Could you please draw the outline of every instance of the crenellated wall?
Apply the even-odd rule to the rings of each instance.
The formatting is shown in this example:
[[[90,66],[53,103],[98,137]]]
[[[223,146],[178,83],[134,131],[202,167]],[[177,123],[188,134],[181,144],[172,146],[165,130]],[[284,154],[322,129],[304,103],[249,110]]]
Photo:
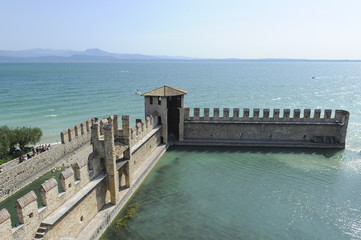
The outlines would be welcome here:
[[[6,239],[31,239],[35,236],[47,239],[58,239],[62,237],[74,237],[89,223],[105,204],[109,203],[113,205],[119,204],[120,193],[123,189],[131,187],[132,175],[160,144],[160,132],[162,128],[152,116],[148,116],[145,120],[136,120],[136,127],[130,128],[130,116],[122,116],[121,129],[119,125],[119,118],[117,114],[101,120],[95,119],[90,127],[90,121],[61,132],[62,144],[44,153],[53,155],[56,150],[65,152],[72,151],[88,142],[92,142],[93,150],[90,155],[78,160],[75,167],[75,174],[72,167],[65,169],[59,176],[62,193],[58,193],[58,182],[53,178],[43,183],[40,188],[42,207],[38,209],[37,204],[37,197],[33,191],[17,201],[17,216],[21,224],[12,229],[8,211],[5,209],[0,212],[0,231]],[[32,162],[27,161],[24,166]]]
[[[101,120],[95,119],[91,128],[91,140],[93,147],[93,151],[89,157],[89,168],[93,171],[89,176],[91,179],[100,174],[105,174],[107,193],[109,197],[109,205],[114,206],[107,209],[114,209],[106,214],[103,213],[100,217],[104,222],[97,222],[96,228],[91,229],[92,233],[87,237],[90,239],[97,239],[117,214],[116,209],[125,204],[140,183],[138,179],[143,179],[150,170],[149,167],[154,165],[155,163],[166,150],[166,145],[161,143],[161,139],[163,126],[158,122],[158,118],[153,118],[153,116],[148,116],[143,120],[136,119],[135,127],[131,127],[129,115],[125,115],[121,117],[121,125],[117,114]]]
[[[146,158],[160,143],[160,131],[161,127],[157,118],[153,118],[153,116],[147,116],[145,120],[137,120],[135,127],[131,127],[129,115],[122,115],[122,121],[121,128],[119,128],[119,118],[116,114],[100,121],[95,119],[92,126],[92,132],[93,152],[90,156],[90,168],[94,170],[94,175],[97,175],[99,170],[100,171],[106,167],[98,165],[103,163],[97,159],[106,159],[106,149],[104,131],[104,126],[111,124],[114,132],[114,152],[116,160],[129,160],[131,164],[133,171],[137,169]]]
[[[213,115],[210,114],[210,108],[203,108],[203,114],[201,115],[201,108],[194,108],[192,116],[190,108],[184,108],[184,114],[185,121],[193,121],[197,120],[208,121],[217,121],[215,120],[224,121],[246,121],[250,120],[269,121],[273,121],[316,122],[335,122],[336,120],[339,122],[345,121],[341,118],[346,116],[348,112],[343,110],[336,110],[333,114],[331,109],[325,109],[321,117],[322,109],[314,109],[313,111],[310,109],[304,109],[303,112],[299,109],[295,109],[292,111],[289,109],[285,109],[282,111],[279,109],[273,109],[273,112],[269,109],[263,109],[263,112],[258,108],[253,109],[251,112],[249,108],[245,108],[241,112],[239,108],[233,108],[232,111],[228,108],[221,109],[221,112],[219,108],[213,108]]]
[[[244,109],[194,108],[192,114],[190,108],[183,108],[185,90],[165,86],[145,94],[145,120],[136,120],[135,126],[131,127],[129,116],[112,115],[101,120],[94,118],[61,132],[61,144],[54,146],[49,150],[27,161],[20,164],[15,160],[2,166],[4,170],[0,175],[0,201],[55,167],[66,166],[76,163],[74,169],[70,167],[64,170],[59,177],[61,192],[58,191],[58,182],[53,178],[43,183],[40,188],[42,207],[38,208],[35,192],[30,192],[16,201],[16,213],[20,224],[12,228],[9,212],[5,209],[0,210],[0,235],[2,239],[31,239],[35,238],[50,239],[73,238],[87,236],[86,239],[96,239],[112,221],[168,147],[168,140],[174,144],[185,145],[232,146],[291,147],[344,148],[349,115],[348,111],[336,110],[333,114],[332,110],[289,109]]]
[[[92,122],[94,119],[90,120],[88,120],[80,124],[68,129],[61,132],[61,140],[66,150],[71,151],[79,147],[80,146],[90,142],[91,134],[91,130],[90,130]]]
[[[53,215],[58,214],[58,218],[66,225],[71,225],[74,231],[80,231],[85,223],[90,221],[95,214],[89,214],[90,210],[80,212],[83,217],[81,224],[76,221],[66,220],[67,216],[76,214],[78,205],[82,205],[81,201],[62,215],[55,211],[61,206],[66,209],[65,203],[71,199],[76,198],[80,191],[85,189],[90,182],[89,178],[87,160],[83,159],[76,162],[76,175],[71,167],[64,170],[60,175],[60,181],[62,192],[58,193],[58,182],[53,178],[46,181],[40,186],[40,190],[42,207],[38,209],[37,199],[37,195],[32,191],[27,194],[16,201],[16,207],[17,217],[20,224],[12,229],[11,224],[10,215],[6,208],[0,211],[0,231],[2,239],[33,239],[35,235],[43,237],[50,231],[53,237],[47,239],[57,239],[61,237],[65,237],[68,231],[66,228],[60,229],[55,223],[54,226],[43,223],[56,219]],[[102,191],[103,196],[98,198],[91,204],[87,203],[87,208],[94,204],[98,206],[97,211],[105,204],[105,195]],[[97,191],[104,188],[104,183],[100,183],[101,187]],[[56,226],[59,230],[58,231],[50,230]]]
[[[192,116],[189,108],[184,108],[184,140],[183,144],[220,145],[251,146],[268,146],[291,147],[314,147],[337,148],[344,148],[349,115],[348,111],[340,110],[336,110],[332,115],[332,110],[327,109],[322,113],[320,109],[316,109],[313,111],[304,108],[303,112],[299,109],[285,109],[281,112],[279,108],[272,111],[265,109],[261,110],[256,108],[251,111],[247,108],[243,109],[242,115],[239,108],[234,108],[231,113],[229,108],[220,109],[215,107],[211,116],[209,108],[203,109],[203,115],[200,108],[194,108]]]
[[[68,166],[80,159],[71,157],[75,151],[90,144],[91,134],[91,126],[92,120],[88,120],[67,130],[61,132],[61,137],[62,143],[54,146],[50,149],[22,163],[18,163],[18,159],[15,159],[8,163],[3,168],[4,172],[0,173],[0,201],[1,201],[10,196],[25,186],[29,184],[55,167],[64,166]],[[83,156],[80,158],[87,158],[91,150],[90,145],[89,148],[84,150]]]
[[[145,120],[138,121],[136,124],[136,126],[131,128],[130,131],[130,146],[132,147],[136,145],[138,143],[149,133],[154,129],[154,127],[158,125],[158,120],[153,118],[152,116],[148,116]]]

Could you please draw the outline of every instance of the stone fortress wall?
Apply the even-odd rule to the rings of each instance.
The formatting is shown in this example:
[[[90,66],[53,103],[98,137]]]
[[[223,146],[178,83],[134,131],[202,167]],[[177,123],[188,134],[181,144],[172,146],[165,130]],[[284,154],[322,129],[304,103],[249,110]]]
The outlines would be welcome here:
[[[5,239],[58,239],[77,236],[81,231],[103,208],[107,209],[109,205],[118,205],[123,191],[131,187],[133,182],[132,177],[133,173],[138,170],[149,156],[160,144],[160,133],[161,127],[156,119],[149,115],[145,120],[136,120],[136,127],[130,127],[130,116],[122,116],[122,128],[119,128],[119,118],[116,114],[100,121],[96,118],[61,133],[62,144],[44,153],[59,155],[63,157],[58,151],[73,151],[82,146],[92,142],[92,151],[76,161],[76,168],[75,175],[72,167],[65,169],[60,176],[60,181],[62,192],[58,193],[58,182],[53,178],[43,183],[40,188],[42,206],[38,208],[36,193],[32,191],[16,201],[16,207],[17,217],[20,224],[12,228],[9,212],[5,209],[0,210],[0,235]],[[55,160],[44,167],[51,168],[60,163]],[[40,164],[38,159],[34,158],[32,164]],[[19,163],[17,171],[22,171],[23,166]],[[15,182],[14,186],[19,186],[21,182]],[[111,212],[114,216],[118,213]]]
[[[68,166],[75,163],[79,157],[73,157],[74,152],[90,144],[91,133],[90,129],[92,121],[91,119],[62,132],[61,133],[61,137],[62,143],[54,146],[50,149],[24,162],[19,164],[17,159],[11,161],[0,166],[5,170],[0,175],[0,202],[25,186],[29,184],[55,167]],[[88,150],[84,149],[83,157],[87,157],[87,155],[91,149],[89,145]]]
[[[43,206],[38,209],[34,191],[17,200],[16,206],[18,219],[21,224],[12,229],[8,211],[4,209],[0,211],[0,235],[6,239],[31,239],[35,237],[41,239],[60,239],[64,238],[81,239],[97,239],[125,204],[170,144],[182,145],[290,147],[344,148],[349,115],[348,111],[336,110],[333,116],[331,110],[325,110],[323,116],[318,108],[312,112],[305,108],[302,117],[300,109],[295,109],[292,115],[289,109],[283,110],[282,117],[278,108],[272,111],[263,108],[262,117],[259,109],[243,109],[242,117],[238,108],[233,109],[233,113],[226,107],[220,115],[220,109],[214,107],[212,117],[209,108],[204,108],[202,116],[200,108],[195,108],[191,117],[189,108],[184,108],[184,98],[185,90],[165,86],[144,94],[146,120],[137,119],[135,127],[131,127],[129,116],[125,115],[120,120],[117,114],[101,120],[95,118],[61,133],[62,144],[28,161],[18,165],[16,169],[11,168],[0,175],[1,196],[7,196],[26,183],[30,182],[52,168],[76,162],[76,172],[75,181],[72,168],[65,169],[60,176],[62,192],[58,193],[56,180],[52,179],[45,182],[40,189]],[[92,142],[91,149],[75,154],[79,149],[86,148]]]
[[[192,117],[189,108],[184,108],[184,142],[176,143],[182,145],[190,144],[207,145],[251,146],[276,147],[306,147],[329,148],[344,148],[349,115],[348,111],[336,110],[333,116],[331,110],[327,109],[321,117],[321,109],[315,109],[311,115],[312,111],[309,109],[303,109],[303,116],[300,109],[294,109],[292,113],[290,109],[284,109],[281,117],[281,109],[274,109],[272,113],[269,109],[263,109],[262,116],[260,109],[256,108],[252,112],[247,108],[243,109],[243,113],[241,117],[239,108],[234,108],[231,116],[229,108],[224,108],[221,117],[219,108],[214,108],[212,117],[209,108],[204,108],[202,116],[200,113],[200,108],[194,108]]]

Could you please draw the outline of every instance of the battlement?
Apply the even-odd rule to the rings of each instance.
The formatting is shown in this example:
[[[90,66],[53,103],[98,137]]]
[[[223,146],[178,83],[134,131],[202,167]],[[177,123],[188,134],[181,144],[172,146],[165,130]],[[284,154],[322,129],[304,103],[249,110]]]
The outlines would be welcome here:
[[[138,142],[146,136],[149,132],[153,130],[155,126],[159,124],[155,123],[153,116],[149,115],[151,116],[147,116],[145,120],[143,120],[137,121],[137,122],[136,126],[131,128],[130,133],[130,145],[131,147],[138,143]]]
[[[137,119],[135,127],[130,127],[130,118],[127,114],[122,116],[122,128],[119,128],[119,118],[117,115],[113,115],[105,118],[100,121],[96,118],[94,120],[91,128],[92,132],[92,141],[97,141],[99,142],[104,141],[104,128],[108,125],[112,125],[114,130],[114,135],[115,141],[122,143],[126,145],[130,145],[130,147],[134,146],[138,142],[158,125],[158,120],[153,118],[153,116],[147,116],[145,120],[141,120]]]
[[[245,107],[241,113],[240,108],[234,108],[232,112],[227,108],[222,109],[214,108],[211,116],[209,108],[203,109],[203,115],[200,108],[194,108],[192,116],[190,108],[184,108],[184,140],[177,143],[183,145],[222,145],[226,146],[291,147],[333,148],[344,148],[349,117],[349,112],[342,110],[336,110],[333,112],[330,108],[323,111],[319,109],[312,110],[310,109],[285,109],[281,111],[280,109],[263,109],[262,112],[259,108],[251,109]]]
[[[65,144],[72,143],[75,141],[79,141],[79,139],[84,138],[86,138],[86,140],[89,140],[91,132],[91,128],[92,122],[95,119],[91,119],[74,126],[74,127],[68,129],[61,132],[61,140],[62,144]]]
[[[67,168],[59,176],[60,186],[55,178],[52,178],[44,182],[39,188],[42,206],[38,208],[37,196],[33,190],[16,201],[16,213],[19,225],[12,227],[11,221],[11,217],[7,209],[3,208],[0,212],[0,231],[2,234],[2,238],[7,239],[30,239],[34,236],[37,229],[41,222],[69,199],[82,189],[85,185],[89,183],[89,179],[88,168],[86,159],[81,159],[76,164],[76,173],[75,177],[72,167]],[[58,190],[61,185],[62,192],[59,192]]]
[[[349,114],[346,110],[335,110],[333,116],[331,109],[325,109],[321,116],[322,111],[318,109],[311,111],[311,109],[304,109],[303,112],[299,109],[295,109],[292,111],[289,109],[285,109],[282,111],[279,109],[275,109],[272,111],[269,109],[263,109],[263,112],[258,108],[253,109],[251,112],[249,108],[244,108],[241,116],[239,108],[233,108],[232,115],[229,108],[224,108],[221,112],[219,108],[213,108],[213,115],[210,114],[210,108],[203,108],[203,112],[202,116],[200,108],[194,108],[192,117],[190,113],[191,112],[190,108],[184,108],[184,120],[187,121],[244,121],[248,123],[257,122],[287,122],[320,123],[334,123],[343,124],[347,121]],[[221,116],[220,111],[222,114]]]

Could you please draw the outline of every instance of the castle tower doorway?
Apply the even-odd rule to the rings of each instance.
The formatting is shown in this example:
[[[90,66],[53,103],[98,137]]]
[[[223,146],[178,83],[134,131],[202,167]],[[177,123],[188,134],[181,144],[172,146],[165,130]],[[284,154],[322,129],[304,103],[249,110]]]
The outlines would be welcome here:
[[[179,130],[180,116],[181,100],[181,96],[169,96],[171,97],[167,97],[167,115],[168,135],[168,140],[171,142],[178,141],[179,139]]]

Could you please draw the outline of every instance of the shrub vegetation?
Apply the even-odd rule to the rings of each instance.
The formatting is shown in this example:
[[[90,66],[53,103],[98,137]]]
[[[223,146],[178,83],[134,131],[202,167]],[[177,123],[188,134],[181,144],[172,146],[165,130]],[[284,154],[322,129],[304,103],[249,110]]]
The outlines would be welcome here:
[[[10,129],[9,127],[5,126],[0,126],[0,156],[2,160],[10,158],[10,160],[16,157],[20,154],[24,154],[23,151],[29,152],[29,149],[25,146],[29,144],[34,145],[40,141],[42,134],[41,128],[34,127],[36,128],[28,127],[18,127],[14,129]],[[21,151],[15,152],[17,144]],[[4,163],[4,161],[1,161],[0,164]]]

